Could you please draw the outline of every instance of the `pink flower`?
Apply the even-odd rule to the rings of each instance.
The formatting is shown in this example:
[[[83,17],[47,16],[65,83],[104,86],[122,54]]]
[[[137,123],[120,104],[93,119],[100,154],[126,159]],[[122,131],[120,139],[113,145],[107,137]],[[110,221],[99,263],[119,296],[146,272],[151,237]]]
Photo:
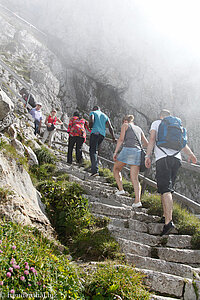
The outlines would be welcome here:
[[[24,281],[25,279],[24,275],[23,277],[22,275],[20,278],[21,281]]]
[[[37,282],[38,285],[42,285],[41,284],[40,280],[39,282]]]
[[[13,272],[13,268],[11,267],[9,267],[9,271],[12,272]]]
[[[11,277],[11,273],[9,272],[8,271],[6,275],[9,279]]]
[[[20,266],[18,265],[16,265],[16,269],[20,269]]]
[[[0,253],[3,253],[2,249],[1,251],[0,249]]]
[[[3,281],[0,281],[0,286],[3,286]]]
[[[28,269],[27,271],[26,269],[24,272],[25,275],[28,275],[29,273]]]
[[[14,246],[13,244],[12,249],[15,250],[16,248],[15,244]]]
[[[31,285],[29,282],[28,286],[30,287]]]
[[[0,244],[2,244],[2,240],[0,240]]]
[[[11,289],[10,293],[13,294],[15,293],[15,290],[13,289]]]
[[[29,270],[29,266],[27,265],[25,265],[25,269]]]
[[[29,265],[28,264],[28,262],[25,262],[25,266]]]
[[[10,262],[10,264],[15,264],[16,262],[14,258],[12,258]]]
[[[43,284],[43,288],[46,288],[45,284],[44,286]]]
[[[34,267],[31,267],[30,270],[31,271],[34,273],[35,269]]]

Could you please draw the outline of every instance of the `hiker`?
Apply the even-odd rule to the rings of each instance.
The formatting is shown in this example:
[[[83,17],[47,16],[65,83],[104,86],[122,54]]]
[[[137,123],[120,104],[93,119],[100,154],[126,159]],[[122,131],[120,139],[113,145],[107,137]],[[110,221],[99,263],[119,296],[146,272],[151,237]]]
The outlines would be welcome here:
[[[67,162],[68,164],[72,164],[72,156],[74,145],[76,145],[76,162],[81,165],[83,163],[82,150],[82,146],[83,144],[86,140],[86,128],[90,133],[89,125],[88,121],[81,117],[78,111],[75,111],[72,118],[70,119],[67,131],[69,134],[68,147]]]
[[[90,139],[89,149],[91,164],[91,176],[95,176],[98,175],[98,156],[97,152],[106,134],[106,125],[108,126],[109,130],[110,133],[114,142],[116,141],[114,134],[113,128],[110,121],[109,117],[101,111],[99,106],[94,106],[92,112],[90,112],[89,127],[92,128]]]
[[[153,122],[150,129],[150,137],[145,158],[145,164],[148,169],[151,165],[151,155],[153,148],[156,162],[156,176],[158,192],[161,194],[161,199],[163,210],[163,216],[161,220],[165,224],[162,231],[161,236],[164,235],[169,234],[171,230],[175,227],[172,220],[173,206],[173,201],[172,194],[175,190],[173,189],[178,169],[181,165],[181,149],[188,157],[188,162],[192,161],[193,163],[197,163],[197,158],[186,143],[186,130],[182,128],[181,121],[179,118],[172,117],[169,111],[165,109],[163,109],[160,114],[160,119]],[[174,143],[179,140],[183,141],[179,148]],[[166,139],[163,132],[168,132],[168,142]],[[176,131],[175,127],[177,126],[181,129]],[[169,123],[170,121],[172,127],[168,127],[171,125],[164,125]],[[176,126],[172,122],[176,122]],[[165,130],[162,129],[165,127]]]
[[[42,103],[38,102],[36,105],[36,107],[31,109],[29,113],[31,114],[34,120],[34,126],[35,124],[34,133],[35,135],[40,133],[41,125],[43,116],[42,115],[41,109],[42,105]]]
[[[113,155],[114,164],[113,173],[119,189],[115,194],[118,195],[123,195],[126,193],[123,189],[121,170],[126,164],[130,165],[130,176],[133,186],[135,194],[135,200],[131,207],[136,208],[142,207],[142,204],[140,200],[141,192],[141,187],[138,179],[138,175],[140,170],[141,150],[141,142],[145,148],[146,146],[147,148],[148,142],[141,128],[134,124],[134,115],[127,115],[123,120],[123,122],[119,139],[118,139],[115,151]],[[122,144],[124,146],[118,156],[117,154]]]
[[[64,123],[57,117],[56,118],[57,111],[54,109],[52,109],[50,114],[46,117],[45,122],[46,128],[43,135],[42,141],[44,144],[48,137],[48,146],[51,147],[54,136],[56,132],[56,123],[58,122],[60,125]]]

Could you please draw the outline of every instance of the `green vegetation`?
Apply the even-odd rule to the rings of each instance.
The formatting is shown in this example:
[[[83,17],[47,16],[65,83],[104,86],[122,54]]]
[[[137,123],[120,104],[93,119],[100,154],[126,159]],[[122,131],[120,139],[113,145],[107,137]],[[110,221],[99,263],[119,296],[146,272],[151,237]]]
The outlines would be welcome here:
[[[2,202],[6,203],[4,202],[7,201],[9,196],[12,195],[13,195],[13,191],[8,188],[6,188],[2,187],[1,189],[0,187],[0,203]]]
[[[96,268],[92,272],[91,268],[87,274],[85,286],[86,293],[89,297],[87,299],[97,299],[101,300],[106,299],[118,299],[117,296],[119,296],[123,299],[136,299],[145,300],[149,299],[149,294],[144,288],[141,283],[143,276],[135,271],[132,267],[124,265],[115,265],[111,262],[104,264],[98,264]]]
[[[34,151],[37,157],[39,164],[40,165],[47,163],[48,164],[54,164],[56,163],[56,159],[55,155],[50,152],[46,147],[42,146],[41,149],[35,149]]]
[[[11,159],[15,159],[18,165],[23,165],[27,171],[28,168],[27,157],[20,155],[15,148],[15,147],[8,143],[2,139],[0,139],[0,150],[6,157]]]
[[[65,299],[66,295],[70,295],[71,299],[81,299],[83,288],[76,268],[68,260],[66,255],[60,254],[57,248],[51,242],[46,239],[35,229],[26,227],[6,222],[0,222],[0,293],[6,298],[8,294],[13,295],[15,299],[21,299],[26,297],[22,295],[32,294],[29,299],[35,299],[34,294],[42,295],[43,293],[47,299],[50,294],[51,298],[56,297],[56,299]]]
[[[42,236],[37,229],[14,224],[10,222],[6,222],[0,221],[0,294],[6,299],[10,294],[10,298],[19,299],[27,297],[30,299],[44,298],[51,299],[80,299],[84,300],[95,299],[116,299],[117,295],[122,297],[125,300],[143,299],[145,300],[149,299],[149,295],[142,283],[142,275],[136,272],[132,267],[124,265],[117,265],[113,262],[108,262],[98,265],[91,269],[91,266],[84,266],[81,268],[68,260],[69,256],[60,252],[59,247],[54,244]]]

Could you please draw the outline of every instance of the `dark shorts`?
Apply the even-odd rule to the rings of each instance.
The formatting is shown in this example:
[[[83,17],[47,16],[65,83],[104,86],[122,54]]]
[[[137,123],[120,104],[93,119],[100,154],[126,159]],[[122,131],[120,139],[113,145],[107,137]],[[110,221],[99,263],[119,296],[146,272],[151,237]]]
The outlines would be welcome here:
[[[156,175],[157,183],[158,193],[163,194],[167,192],[169,192],[173,193],[174,191],[173,187],[174,187],[176,177],[178,170],[179,169],[181,165],[181,161],[178,159],[172,156],[168,156],[163,158],[162,158],[157,161],[156,162]]]

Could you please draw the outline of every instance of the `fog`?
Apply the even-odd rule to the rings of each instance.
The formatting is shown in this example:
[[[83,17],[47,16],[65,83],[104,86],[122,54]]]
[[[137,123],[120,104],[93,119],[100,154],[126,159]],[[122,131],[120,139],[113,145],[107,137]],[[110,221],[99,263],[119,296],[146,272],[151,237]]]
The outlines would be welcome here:
[[[137,104],[145,102],[157,103],[160,107],[166,105],[172,110],[179,105],[182,114],[185,110],[196,115],[198,110],[194,106],[198,105],[200,94],[199,82],[200,78],[200,38],[198,33],[200,22],[198,15],[200,4],[197,0],[90,0],[17,0],[0,1],[9,7],[41,30],[61,41],[55,45],[60,48],[70,63],[76,65],[80,69],[97,80],[101,81],[106,84],[110,84],[117,88],[125,90],[124,98],[131,103]],[[188,103],[193,105],[188,110]]]

